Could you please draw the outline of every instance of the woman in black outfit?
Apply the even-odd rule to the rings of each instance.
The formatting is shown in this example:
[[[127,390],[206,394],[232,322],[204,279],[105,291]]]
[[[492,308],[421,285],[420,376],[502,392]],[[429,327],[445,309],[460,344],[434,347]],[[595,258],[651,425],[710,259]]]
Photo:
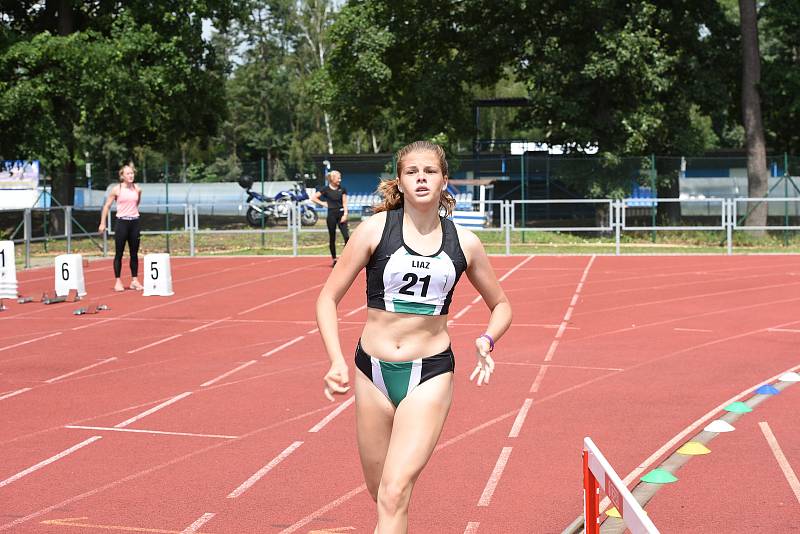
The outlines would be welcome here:
[[[338,226],[343,236],[345,245],[349,238],[349,232],[347,224],[348,213],[347,206],[347,192],[345,188],[341,186],[341,172],[333,170],[329,173],[328,178],[329,184],[321,191],[316,192],[311,198],[312,201],[322,206],[327,208],[327,217],[326,221],[329,234],[329,244],[332,260],[332,265],[335,265],[337,260],[336,247],[336,227]]]

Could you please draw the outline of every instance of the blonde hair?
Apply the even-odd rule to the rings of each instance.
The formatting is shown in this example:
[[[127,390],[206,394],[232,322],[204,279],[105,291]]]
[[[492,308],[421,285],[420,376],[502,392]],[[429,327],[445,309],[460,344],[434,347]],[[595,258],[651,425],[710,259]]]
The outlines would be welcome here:
[[[136,170],[134,165],[133,162],[131,162],[121,166],[118,172],[118,178],[120,183],[124,182],[123,181],[123,175],[125,168],[129,168],[135,173]]]
[[[381,203],[373,208],[375,213],[397,209],[403,206],[403,193],[399,191],[398,180],[402,172],[404,158],[412,152],[425,151],[431,151],[437,156],[442,174],[448,178],[448,166],[444,149],[437,144],[427,141],[417,141],[403,147],[396,153],[395,158],[397,165],[397,176],[393,179],[381,181],[376,192],[384,199]],[[439,210],[447,216],[451,215],[456,203],[455,198],[445,189],[440,192],[439,205]]]

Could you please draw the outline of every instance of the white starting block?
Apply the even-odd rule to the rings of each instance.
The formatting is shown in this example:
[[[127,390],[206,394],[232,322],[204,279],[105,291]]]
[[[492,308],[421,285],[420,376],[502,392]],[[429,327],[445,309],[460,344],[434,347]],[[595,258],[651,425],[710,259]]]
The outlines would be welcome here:
[[[76,290],[77,296],[82,297],[86,295],[82,256],[79,254],[64,254],[55,257],[55,292],[57,296],[64,296],[68,295],[70,290]]]
[[[170,296],[174,294],[172,284],[170,261],[170,255],[167,253],[152,253],[144,256],[143,296]]]
[[[18,288],[16,274],[16,270],[14,250],[14,245],[13,241],[0,241],[0,299],[11,298],[16,299],[18,295]]]

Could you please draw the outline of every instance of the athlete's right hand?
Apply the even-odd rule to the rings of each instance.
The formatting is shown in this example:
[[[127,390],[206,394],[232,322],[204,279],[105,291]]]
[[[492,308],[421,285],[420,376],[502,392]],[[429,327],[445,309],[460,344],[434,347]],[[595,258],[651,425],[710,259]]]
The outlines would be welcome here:
[[[325,384],[324,393],[327,399],[334,402],[333,394],[346,394],[349,390],[349,371],[346,363],[342,360],[341,362],[332,363],[330,368],[324,379]]]
[[[101,223],[99,226],[98,231],[99,229],[99,233],[104,233],[106,229],[106,227],[105,223]]]
[[[478,360],[477,364],[469,378],[470,382],[477,377],[477,385],[488,384],[490,377],[494,370],[495,364],[490,354],[491,348],[489,343],[485,337],[483,336],[475,339],[476,353]]]

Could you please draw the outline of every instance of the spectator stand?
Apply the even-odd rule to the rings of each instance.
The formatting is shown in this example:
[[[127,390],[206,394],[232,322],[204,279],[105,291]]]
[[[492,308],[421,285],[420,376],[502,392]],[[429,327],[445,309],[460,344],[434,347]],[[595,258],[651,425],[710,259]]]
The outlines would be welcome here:
[[[500,178],[494,177],[485,177],[477,179],[449,179],[448,184],[448,190],[456,199],[456,206],[452,217],[453,221],[462,226],[473,229],[482,229],[490,226],[493,219],[493,209],[492,204],[494,189],[494,182]]]

